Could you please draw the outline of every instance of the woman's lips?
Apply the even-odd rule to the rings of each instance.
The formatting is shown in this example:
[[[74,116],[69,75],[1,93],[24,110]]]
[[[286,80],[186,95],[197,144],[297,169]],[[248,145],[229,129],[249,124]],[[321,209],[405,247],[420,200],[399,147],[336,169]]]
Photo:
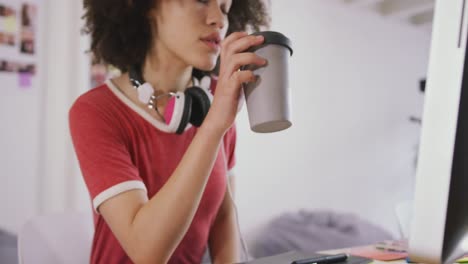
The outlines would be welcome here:
[[[202,39],[202,42],[206,44],[204,45],[207,45],[210,49],[214,51],[218,51],[220,49],[220,45],[217,41],[213,40]]]
[[[218,51],[220,50],[221,36],[218,32],[213,32],[213,33],[206,35],[205,36],[201,38],[201,41],[205,43],[210,49],[214,51]]]
[[[215,50],[217,50],[219,47],[219,45],[217,41],[205,39],[203,40],[202,40],[207,46]]]

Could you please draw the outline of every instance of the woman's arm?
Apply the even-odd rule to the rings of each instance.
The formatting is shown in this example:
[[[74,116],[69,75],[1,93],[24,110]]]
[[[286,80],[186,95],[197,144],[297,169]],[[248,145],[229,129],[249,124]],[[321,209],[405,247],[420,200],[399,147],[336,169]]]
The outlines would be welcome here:
[[[198,207],[215,160],[224,134],[233,123],[237,112],[237,107],[241,84],[247,82],[254,81],[255,77],[251,71],[238,71],[240,66],[250,64],[264,65],[266,61],[253,53],[241,53],[250,47],[263,43],[263,38],[249,36],[245,33],[233,33],[222,42],[220,74],[213,103],[208,114],[177,167],[164,186],[152,197],[148,200],[145,193],[139,189],[122,193],[102,203],[99,210],[108,225],[129,257],[136,263],[166,263],[169,259],[187,231]]]
[[[238,226],[234,202],[235,182],[234,175],[229,175],[229,181],[232,198],[230,196],[227,188],[222,204],[210,233],[209,244],[211,258],[213,264],[233,263],[240,262],[239,254],[240,242]]]
[[[200,202],[207,180],[212,168],[221,142],[222,134],[202,126],[199,130],[173,174],[159,192],[148,201],[144,192],[140,190],[129,191],[108,200],[99,207],[100,212],[130,258],[136,263],[162,263],[168,260],[188,229]]]

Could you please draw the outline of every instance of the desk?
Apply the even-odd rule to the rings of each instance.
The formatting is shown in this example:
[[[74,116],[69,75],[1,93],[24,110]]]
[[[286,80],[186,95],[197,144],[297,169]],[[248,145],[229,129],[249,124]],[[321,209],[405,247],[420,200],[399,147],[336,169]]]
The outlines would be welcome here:
[[[237,263],[240,264],[290,264],[293,260],[303,259],[326,254],[332,254],[330,253],[312,253],[296,251],[289,252],[273,256],[260,258],[246,263]],[[362,258],[360,257],[350,256],[346,262],[335,263],[338,264],[344,264],[342,263],[351,264],[360,264],[369,263],[369,259]]]
[[[372,260],[368,263],[369,259],[360,258],[360,257],[353,256],[352,250],[358,247],[354,247],[352,248],[346,248],[329,250],[321,251],[314,253],[301,252],[293,251],[273,256],[257,259],[243,264],[290,264],[294,260],[307,258],[323,254],[326,255],[331,255],[343,253],[350,255],[350,256],[346,262],[346,264],[359,264],[364,263],[369,264],[408,264],[405,259],[394,260],[390,261]],[[375,247],[375,245],[368,245],[371,247]],[[343,262],[335,264],[345,264]],[[366,245],[362,247],[367,247]]]
[[[317,253],[326,254],[335,254],[344,253],[349,254],[350,252],[350,248],[344,248],[342,249],[338,249],[322,251],[321,251]],[[372,264],[403,264],[403,263],[407,264],[406,260],[404,259],[399,260],[387,261],[373,260]]]
[[[238,263],[241,264],[289,264],[295,260],[307,258],[324,254],[329,255],[337,254],[342,253],[350,254],[351,248],[344,248],[342,249],[338,249],[322,251],[314,253],[315,252],[305,252],[293,251],[273,256],[261,258],[245,263]],[[351,255],[346,262],[346,264],[360,264],[364,263],[381,264],[398,264],[407,263],[405,259],[391,261],[387,261],[371,260],[363,258],[354,256]]]

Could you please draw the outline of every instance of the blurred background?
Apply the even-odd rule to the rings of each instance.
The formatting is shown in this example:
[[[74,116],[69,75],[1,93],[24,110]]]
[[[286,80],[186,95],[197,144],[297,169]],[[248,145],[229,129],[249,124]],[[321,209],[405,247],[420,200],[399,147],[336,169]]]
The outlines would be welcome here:
[[[420,128],[419,124],[424,100],[420,85],[427,75],[434,0],[271,0],[272,30],[281,32],[292,40],[294,53],[290,61],[290,86],[292,94],[293,126],[287,130],[271,134],[256,134],[250,130],[245,106],[237,118],[238,143],[236,173],[237,177],[236,198],[241,228],[249,245],[260,238],[262,228],[279,216],[300,212],[330,212],[355,216],[380,228],[396,239],[403,237],[395,211],[397,205],[412,199]],[[96,64],[86,51],[89,47],[89,37],[81,33],[82,1],[34,0],[0,0],[0,121],[2,125],[0,140],[0,164],[3,182],[0,186],[0,229],[15,237],[25,222],[34,216],[67,211],[77,211],[91,214],[91,204],[72,147],[68,129],[68,109],[76,98],[114,73],[112,68]]]

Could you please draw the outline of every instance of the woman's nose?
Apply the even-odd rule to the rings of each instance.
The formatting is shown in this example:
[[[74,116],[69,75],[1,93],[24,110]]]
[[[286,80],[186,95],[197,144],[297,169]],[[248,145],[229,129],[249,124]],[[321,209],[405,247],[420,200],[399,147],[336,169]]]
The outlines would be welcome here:
[[[223,12],[220,6],[216,5],[213,5],[213,8],[211,8],[208,17],[208,24],[211,25],[216,26],[216,27],[221,29],[225,27],[227,17]]]

